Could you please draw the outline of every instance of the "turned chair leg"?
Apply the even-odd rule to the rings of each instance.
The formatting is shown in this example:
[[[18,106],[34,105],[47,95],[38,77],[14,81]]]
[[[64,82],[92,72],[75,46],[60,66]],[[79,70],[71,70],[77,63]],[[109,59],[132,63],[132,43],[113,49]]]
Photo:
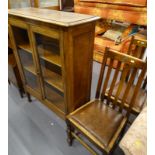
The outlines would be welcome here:
[[[26,93],[27,97],[28,97],[28,101],[31,102],[32,102],[31,97],[29,93]]]
[[[66,121],[67,127],[67,141],[69,146],[72,146],[73,141],[74,137],[72,135],[73,130],[74,131],[72,126],[71,125],[69,121]]]

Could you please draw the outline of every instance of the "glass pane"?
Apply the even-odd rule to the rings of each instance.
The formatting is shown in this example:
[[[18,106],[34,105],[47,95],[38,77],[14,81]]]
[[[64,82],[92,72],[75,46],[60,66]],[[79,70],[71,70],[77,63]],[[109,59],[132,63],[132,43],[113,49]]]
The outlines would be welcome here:
[[[36,80],[38,80],[36,75],[35,75],[31,72],[27,71],[29,70],[24,69],[24,73],[26,77],[27,85],[31,87],[33,89],[38,92],[40,92],[40,90],[38,86],[38,81]]]
[[[59,41],[55,39],[44,36],[39,34],[35,34],[36,41],[36,45],[39,56],[41,68],[43,78],[45,93],[45,98],[51,102],[53,104],[59,108],[63,111],[65,110],[64,107],[64,95],[63,93],[64,91],[62,77],[61,61],[60,52]]]
[[[65,112],[64,99],[63,93],[61,93],[58,91],[53,87],[47,83],[45,81],[44,85],[46,97],[47,101],[48,100],[58,108],[62,111]]]
[[[36,38],[37,45],[37,49],[40,57],[44,60],[48,62],[56,65],[57,66],[61,67],[61,60],[60,56],[59,41],[55,39],[54,39],[44,36],[43,36],[39,34],[35,34]]]
[[[18,50],[20,59],[23,67],[26,80],[27,85],[28,85],[35,90],[39,92],[38,82],[37,80],[37,76],[34,65],[32,55],[31,53],[27,52],[24,50],[19,48]]]
[[[45,7],[54,6],[58,6],[59,4],[58,0],[51,0],[53,1],[45,0],[38,0],[40,1],[39,5],[41,6],[39,7]]]
[[[9,0],[11,9],[14,8],[19,8],[30,7],[31,6],[30,1],[31,0]]]
[[[29,39],[27,30],[25,29],[20,28],[16,27],[12,26],[14,27],[12,27],[15,38],[16,43],[18,50],[18,52],[23,69],[25,75],[26,83],[29,86],[33,89],[39,92],[40,92],[39,87],[38,79],[37,74],[36,72],[34,63],[32,53],[32,48],[31,50]]]
[[[23,49],[28,52],[32,53],[32,50],[31,49],[29,40],[27,30],[16,27],[13,26],[12,29],[13,27],[13,32],[15,37],[16,43],[18,47]]]
[[[41,68],[42,72],[43,78],[45,82],[51,85],[57,89],[61,92],[63,92],[63,86],[61,72],[61,68],[54,65],[46,61],[44,61],[41,57],[40,59]]]

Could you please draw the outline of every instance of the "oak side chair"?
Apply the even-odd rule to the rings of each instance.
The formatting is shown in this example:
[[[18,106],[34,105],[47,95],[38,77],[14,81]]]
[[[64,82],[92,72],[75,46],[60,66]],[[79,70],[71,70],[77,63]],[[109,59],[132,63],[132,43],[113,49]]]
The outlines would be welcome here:
[[[103,60],[100,72],[95,99],[87,103],[68,115],[66,120],[67,126],[67,133],[68,137],[67,140],[69,145],[71,146],[74,138],[76,139],[94,155],[98,155],[96,151],[84,141],[81,135],[85,136],[88,140],[94,144],[98,149],[102,151],[102,153],[111,154],[113,151],[118,141],[119,140],[128,120],[128,117],[132,109],[132,107],[135,102],[137,95],[142,83],[142,81],[145,75],[147,66],[147,62],[129,55],[125,54],[115,51],[106,48],[105,54]],[[118,79],[120,81],[116,93],[115,97],[112,96],[113,89]],[[123,92],[122,100],[117,99],[122,91],[123,86],[126,81],[126,84],[126,88]],[[131,100],[129,106],[125,106],[126,98],[127,100],[128,95],[131,95]],[[132,95],[130,89],[134,82],[135,86]],[[126,79],[127,74],[130,70],[130,74],[128,82]],[[139,72],[138,77],[135,84],[134,81],[138,71]],[[106,66],[107,61],[110,61],[110,65]],[[117,64],[117,68],[114,67],[116,62]],[[109,86],[109,92],[106,91]],[[118,105],[118,100],[120,101]]]
[[[142,40],[136,39],[133,35],[131,39],[131,40],[127,54],[130,55],[131,55],[140,59],[144,59],[143,58],[146,53],[144,52],[146,52],[147,42],[146,40]],[[147,82],[147,75],[145,75],[143,81],[143,83],[141,87],[138,92],[137,97],[134,104],[132,108],[132,113],[136,115],[139,114],[144,106],[145,102],[146,104],[147,94],[146,88]],[[134,87],[136,86],[132,85],[131,88],[131,95],[128,95],[127,100],[126,98],[127,102],[126,101],[128,107],[128,102],[129,104],[132,96],[132,94],[133,90],[134,92]],[[118,97],[120,99],[122,99],[124,90],[125,90],[127,85],[126,84],[125,82],[122,89],[122,91]],[[117,89],[118,85],[118,83],[116,83],[116,84],[113,91],[112,96],[115,96],[116,94]],[[126,79],[126,81],[128,80],[129,76],[129,74]]]

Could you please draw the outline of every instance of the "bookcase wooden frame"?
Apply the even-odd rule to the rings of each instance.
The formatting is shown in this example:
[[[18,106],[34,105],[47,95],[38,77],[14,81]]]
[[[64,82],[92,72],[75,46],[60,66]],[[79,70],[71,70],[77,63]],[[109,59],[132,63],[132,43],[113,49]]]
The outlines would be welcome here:
[[[16,16],[14,11],[9,13],[9,33],[15,56],[24,85],[25,90],[28,95],[30,100],[29,94],[35,97],[39,100],[45,105],[56,113],[64,120],[66,115],[90,100],[91,81],[92,75],[93,49],[95,22],[100,18],[91,16],[79,21],[75,22],[71,22],[66,24],[64,18],[64,24],[61,20],[61,23],[52,21],[51,23],[45,22],[44,23],[44,19],[37,20],[26,17],[22,16]],[[58,47],[59,51],[52,57],[52,52],[50,49],[49,53],[45,53],[49,46],[53,48]],[[30,8],[29,11],[41,11],[45,9],[40,9]],[[25,55],[23,60],[22,53],[29,55],[27,60]],[[28,38],[28,42],[25,44],[24,40],[25,36]],[[40,46],[42,50],[40,55]],[[50,42],[53,40],[55,42]],[[59,58],[59,63],[58,60],[58,56]]]

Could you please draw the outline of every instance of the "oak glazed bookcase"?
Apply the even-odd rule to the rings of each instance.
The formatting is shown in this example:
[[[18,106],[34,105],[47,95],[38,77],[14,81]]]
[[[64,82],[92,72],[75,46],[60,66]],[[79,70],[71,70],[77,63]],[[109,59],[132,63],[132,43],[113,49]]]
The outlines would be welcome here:
[[[9,31],[10,37],[13,47],[15,56],[20,72],[24,86],[25,91],[35,97],[39,100],[45,105],[57,114],[64,119],[66,115],[85,103],[90,100],[90,94],[92,73],[93,51],[94,31],[95,27],[95,23],[99,18],[99,17],[87,15],[63,12],[52,10],[33,8],[24,8],[20,9],[13,9],[9,10]]]

